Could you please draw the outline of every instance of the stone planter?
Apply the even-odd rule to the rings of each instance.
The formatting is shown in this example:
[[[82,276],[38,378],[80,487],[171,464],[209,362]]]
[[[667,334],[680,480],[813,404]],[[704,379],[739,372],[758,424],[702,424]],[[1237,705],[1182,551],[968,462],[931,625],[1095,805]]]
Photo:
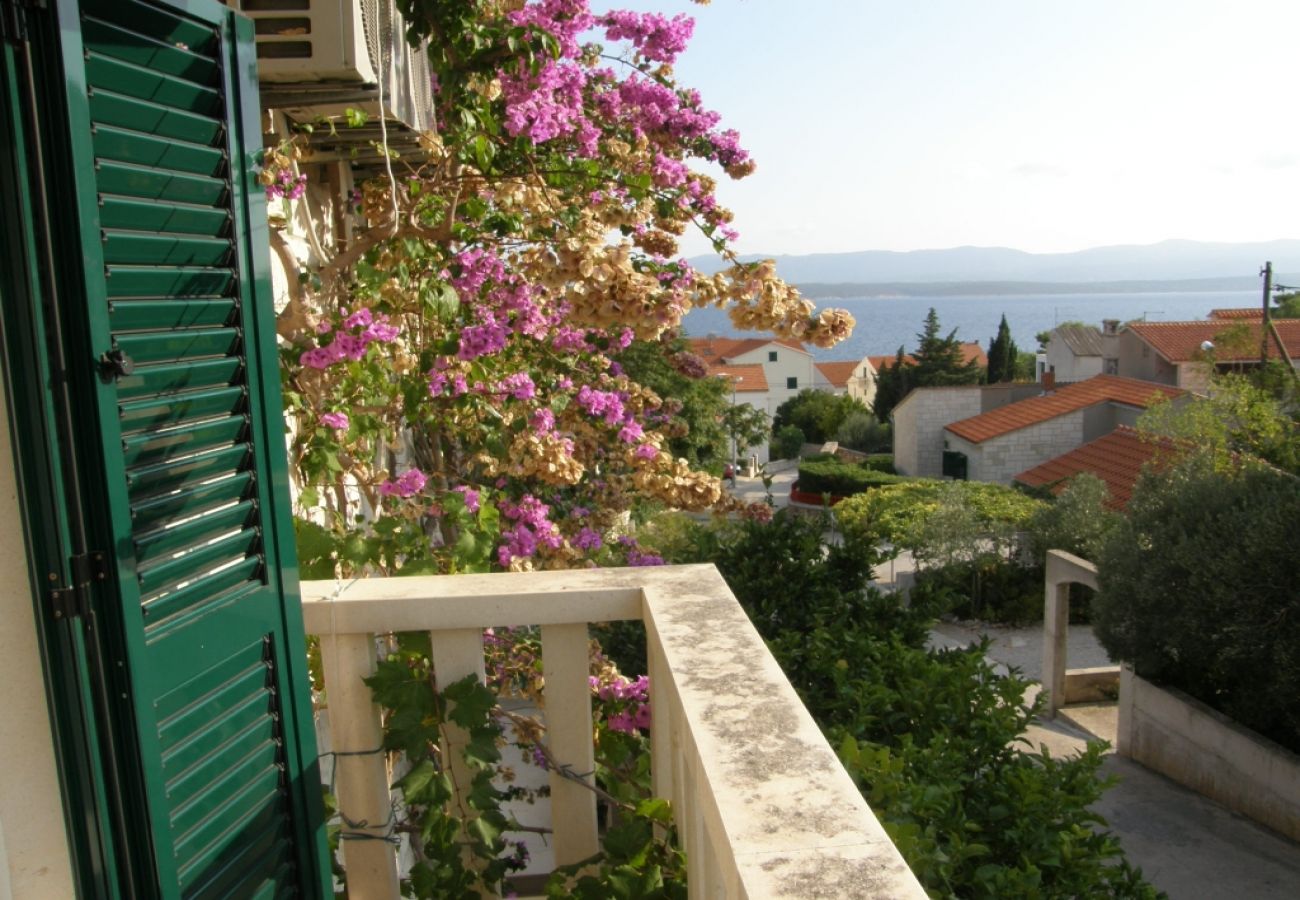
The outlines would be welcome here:
[[[791,486],[790,493],[790,503],[795,504],[820,508],[824,505],[824,495],[821,493],[807,492],[799,490],[799,484],[796,480]],[[829,506],[834,506],[843,500],[844,496],[830,495]]]
[[[1128,665],[1121,670],[1117,752],[1168,777],[1296,841],[1300,841],[1300,756],[1240,725],[1202,703],[1174,689],[1159,687],[1137,676]]]

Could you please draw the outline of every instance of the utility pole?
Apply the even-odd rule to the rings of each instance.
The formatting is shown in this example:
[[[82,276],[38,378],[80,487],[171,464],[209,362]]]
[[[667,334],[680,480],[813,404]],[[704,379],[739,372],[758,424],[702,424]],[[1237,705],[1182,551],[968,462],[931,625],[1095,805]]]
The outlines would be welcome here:
[[[1267,363],[1269,336],[1271,329],[1271,300],[1273,271],[1271,261],[1266,261],[1260,273],[1264,277],[1262,304],[1261,353],[1261,368],[1265,367]]]

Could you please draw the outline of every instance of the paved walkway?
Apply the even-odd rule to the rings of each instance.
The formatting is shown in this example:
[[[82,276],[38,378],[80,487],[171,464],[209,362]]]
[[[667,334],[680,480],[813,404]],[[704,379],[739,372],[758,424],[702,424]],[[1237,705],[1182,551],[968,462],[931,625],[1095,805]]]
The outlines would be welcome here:
[[[1141,868],[1145,877],[1173,900],[1297,900],[1300,896],[1300,846],[1194,792],[1110,750],[1103,761],[1101,775],[1117,777],[1118,783],[1107,791],[1094,808],[1120,840],[1130,862]],[[1109,703],[1068,706],[1056,721],[1038,720],[1024,734],[1032,746],[1045,745],[1054,756],[1080,752],[1089,740],[1106,739],[1113,749],[1117,732],[1118,705]],[[1026,675],[1036,678],[1041,664],[1041,629],[987,629],[994,641],[989,654],[1001,663],[1019,666]],[[1090,626],[1070,627],[1070,666],[1106,665],[1105,654],[1091,634]],[[968,623],[940,623],[932,638],[937,645],[961,644],[975,629]]]

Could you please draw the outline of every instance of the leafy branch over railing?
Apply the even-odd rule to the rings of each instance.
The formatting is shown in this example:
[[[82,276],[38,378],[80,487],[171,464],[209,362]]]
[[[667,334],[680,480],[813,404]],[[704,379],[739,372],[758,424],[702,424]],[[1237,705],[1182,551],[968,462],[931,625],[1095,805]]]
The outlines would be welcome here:
[[[515,775],[503,767],[501,749],[510,730],[522,750],[541,766],[565,773],[546,748],[542,729],[535,719],[502,709],[496,693],[471,675],[440,690],[428,660],[417,651],[402,651],[383,660],[367,683],[386,712],[384,748],[401,754],[411,767],[394,785],[402,794],[403,817],[395,828],[415,841],[417,860],[404,884],[405,895],[416,898],[478,898],[485,892],[501,894],[509,890],[508,877],[524,867],[527,858],[523,843],[511,837],[545,829],[523,826],[507,813],[506,804],[528,794],[524,789],[508,784]],[[609,898],[685,898],[685,857],[676,847],[669,802],[650,796],[648,770],[637,769],[639,780],[618,780],[617,793],[594,787],[607,816],[601,851],[590,859],[557,869],[546,885],[548,897]],[[599,716],[597,742],[601,768],[627,774],[624,764],[634,743],[645,743],[642,736],[612,731],[604,714]],[[454,759],[445,759],[443,748],[451,747]],[[468,779],[455,777],[459,767]],[[616,759],[604,758],[611,749]]]

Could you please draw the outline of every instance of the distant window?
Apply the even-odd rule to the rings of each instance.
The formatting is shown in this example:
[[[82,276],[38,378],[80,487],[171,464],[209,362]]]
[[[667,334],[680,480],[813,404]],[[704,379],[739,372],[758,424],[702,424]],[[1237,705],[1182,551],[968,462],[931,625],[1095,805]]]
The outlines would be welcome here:
[[[774,362],[778,361],[778,351],[769,351],[768,356],[768,362]]]
[[[798,381],[797,377],[792,376],[787,378],[787,388],[793,390],[798,389]]]

